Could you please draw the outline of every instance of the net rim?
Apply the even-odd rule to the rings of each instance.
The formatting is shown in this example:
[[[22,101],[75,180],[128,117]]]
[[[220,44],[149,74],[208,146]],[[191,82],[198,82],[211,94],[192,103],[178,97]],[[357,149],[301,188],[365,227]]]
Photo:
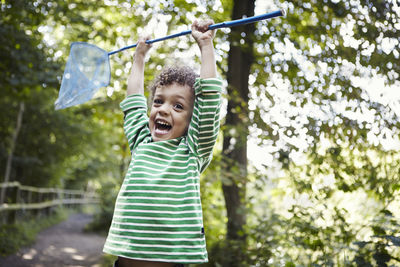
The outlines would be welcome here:
[[[72,42],[71,45],[71,51],[72,49],[75,45],[77,45],[82,44],[86,46],[89,46],[98,50],[108,55],[108,52],[105,50],[93,44],[89,44],[91,43],[76,41],[78,42]]]
[[[76,60],[74,58],[74,53],[72,53],[73,49],[80,49],[78,48],[73,48],[78,45],[83,45],[87,47],[90,47],[90,49],[96,49],[98,52],[103,54],[105,59],[105,63],[108,70],[108,77],[107,82],[101,82],[96,88],[94,92],[95,93],[100,87],[104,87],[108,85],[109,85],[111,78],[111,68],[109,60],[109,56],[107,51],[95,45],[85,42],[72,42],[70,48],[70,53],[67,62],[71,59],[72,61]],[[63,104],[63,108],[71,106],[70,104],[74,102],[80,95],[76,95],[71,99],[70,100]],[[58,99],[55,101],[55,105],[61,105],[60,101],[63,97],[59,95]],[[88,90],[83,90],[83,92],[87,92],[92,90],[90,89],[86,89]],[[65,71],[64,69],[63,79],[64,79]],[[61,86],[62,88],[62,83],[63,81],[62,79]],[[62,107],[58,108],[59,109]]]
[[[100,87],[104,87],[108,85],[109,85],[111,78],[111,69],[108,52],[105,50],[95,45],[85,42],[81,42],[77,41],[79,42],[72,42],[71,45],[70,49],[70,53],[69,57],[71,57],[71,60],[74,61],[74,57],[72,52],[71,54],[71,52],[74,46],[78,45],[82,45],[89,46],[99,51],[105,55],[105,61],[107,66],[108,72],[108,77],[107,82],[106,82],[99,84]],[[85,91],[87,91],[86,89]]]

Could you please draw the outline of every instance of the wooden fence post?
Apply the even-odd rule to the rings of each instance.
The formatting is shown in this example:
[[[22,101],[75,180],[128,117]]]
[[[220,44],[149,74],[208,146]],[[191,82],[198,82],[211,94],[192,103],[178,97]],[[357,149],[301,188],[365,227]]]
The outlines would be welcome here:
[[[24,214],[28,211],[33,211],[28,213],[32,216],[49,215],[53,207],[58,206],[65,205],[67,208],[78,205],[91,204],[96,204],[100,202],[97,196],[92,193],[86,194],[87,192],[81,190],[77,190],[53,188],[41,188],[30,186],[24,186],[15,181],[10,183],[0,183],[0,188],[10,187],[13,189],[8,191],[4,199],[7,199],[7,203],[0,204],[0,224],[9,223],[14,223],[16,218],[16,214]]]

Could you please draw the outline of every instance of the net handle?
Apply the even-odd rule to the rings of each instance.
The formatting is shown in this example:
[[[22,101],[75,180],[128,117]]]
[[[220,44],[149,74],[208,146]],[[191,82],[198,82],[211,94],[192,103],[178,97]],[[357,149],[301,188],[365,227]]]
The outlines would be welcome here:
[[[286,14],[285,10],[281,9],[276,11],[256,16],[230,21],[210,25],[207,30],[211,30],[236,26],[252,23],[263,20],[281,16],[285,16]],[[159,38],[150,40],[147,40],[146,43],[150,44],[161,41],[185,35],[191,34],[192,30],[187,30],[179,33],[174,34]],[[129,49],[134,48],[138,45],[136,43],[108,53],[108,55],[112,55],[119,52]]]

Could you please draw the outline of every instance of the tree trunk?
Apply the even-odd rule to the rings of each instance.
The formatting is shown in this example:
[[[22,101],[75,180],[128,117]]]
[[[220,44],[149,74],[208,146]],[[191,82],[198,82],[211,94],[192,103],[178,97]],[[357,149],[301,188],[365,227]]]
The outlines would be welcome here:
[[[245,226],[246,222],[246,210],[245,206],[247,171],[247,142],[249,121],[248,116],[248,108],[249,92],[248,83],[250,71],[253,60],[253,36],[255,28],[254,23],[242,26],[232,28],[230,36],[230,50],[228,56],[228,70],[227,74],[228,90],[228,108],[224,131],[223,149],[224,159],[224,166],[222,176],[224,177],[222,187],[224,195],[228,219],[227,226],[227,249],[229,254],[225,258],[224,266],[242,266],[245,260],[246,242]],[[249,17],[254,15],[254,11],[255,1],[234,0],[232,16],[233,20],[242,18],[245,15]]]
[[[23,114],[25,107],[24,102],[20,102],[19,110],[17,118],[17,122],[16,127],[12,136],[11,146],[10,148],[10,152],[7,159],[5,174],[4,179],[4,183],[10,182],[9,181],[11,172],[13,156],[16,143],[19,132],[22,124],[22,120]],[[2,187],[1,189],[0,200],[0,205],[4,203],[6,191],[6,187]]]

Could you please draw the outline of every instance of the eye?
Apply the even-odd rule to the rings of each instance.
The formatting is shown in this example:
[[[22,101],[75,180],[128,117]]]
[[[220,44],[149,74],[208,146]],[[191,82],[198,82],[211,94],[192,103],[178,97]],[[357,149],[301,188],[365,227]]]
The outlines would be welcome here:
[[[163,103],[161,99],[156,98],[156,99],[153,100],[153,104],[156,105],[161,105]]]
[[[178,103],[177,104],[176,103],[174,107],[177,109],[183,110],[184,108],[182,104]]]

